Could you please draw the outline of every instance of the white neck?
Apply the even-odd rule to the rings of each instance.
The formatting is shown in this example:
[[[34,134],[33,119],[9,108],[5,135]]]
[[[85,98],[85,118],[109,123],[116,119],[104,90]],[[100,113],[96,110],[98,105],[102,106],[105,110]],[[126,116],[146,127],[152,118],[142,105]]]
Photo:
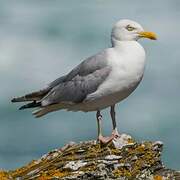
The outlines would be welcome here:
[[[124,41],[126,40],[122,41],[121,39],[121,41],[116,39],[113,37],[111,37],[111,39],[112,47],[121,46],[123,44],[138,44],[136,43],[140,44],[136,41],[134,40],[128,40]]]
[[[113,49],[117,52],[122,54],[123,52],[124,56],[129,57],[127,56],[135,57],[132,60],[135,58],[140,59],[145,59],[145,51],[143,47],[142,48],[141,44],[136,41],[119,41],[114,39],[112,43],[113,45]]]

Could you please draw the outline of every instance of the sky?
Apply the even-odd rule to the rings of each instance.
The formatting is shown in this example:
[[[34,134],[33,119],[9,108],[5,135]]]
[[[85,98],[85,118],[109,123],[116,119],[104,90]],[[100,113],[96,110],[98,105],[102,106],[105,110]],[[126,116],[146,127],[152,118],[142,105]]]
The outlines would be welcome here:
[[[0,95],[0,168],[5,169],[12,169],[23,166],[30,161],[38,158],[49,151],[62,146],[71,141],[77,142],[92,139],[96,139],[97,135],[96,121],[94,112],[88,113],[59,111],[48,115],[40,119],[36,119],[31,115],[32,110],[18,111],[18,107],[23,104],[13,104],[9,101],[15,96],[19,96],[42,88],[55,79],[68,72],[76,65],[88,57],[110,46],[110,35],[113,24],[120,19],[131,19],[140,23],[145,30],[154,31],[158,37],[158,41],[140,40],[147,53],[147,61],[145,73],[143,80],[134,93],[116,106],[118,128],[120,132],[129,134],[139,141],[149,140],[154,141],[159,140],[164,143],[163,158],[164,163],[168,168],[180,169],[180,143],[179,139],[180,133],[180,98],[179,94],[180,84],[180,53],[179,49],[180,45],[180,25],[179,21],[180,17],[180,1],[176,0],[163,0],[147,2],[141,0],[137,1],[125,0],[127,1],[111,0],[90,0],[86,1],[82,0],[52,0],[13,1],[7,0],[0,0],[0,84],[1,82]],[[103,110],[103,130],[105,135],[111,134],[111,122],[109,114],[109,109]]]

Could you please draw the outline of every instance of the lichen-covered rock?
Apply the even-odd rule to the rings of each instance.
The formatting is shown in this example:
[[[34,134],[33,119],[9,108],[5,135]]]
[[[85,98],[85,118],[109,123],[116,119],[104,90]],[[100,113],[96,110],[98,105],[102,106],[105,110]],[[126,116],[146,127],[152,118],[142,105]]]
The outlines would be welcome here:
[[[163,165],[161,161],[161,154],[163,145],[162,142],[146,142],[138,143],[134,140],[128,135],[123,134],[122,136],[113,140],[112,142],[105,146],[96,141],[90,141],[78,143],[77,144],[72,142],[59,149],[56,149],[43,156],[39,159],[31,162],[27,165],[21,168],[11,171],[0,171],[0,180],[8,180],[12,179],[23,180],[29,180],[33,179],[42,180],[59,179],[66,180],[94,180],[114,179],[123,180],[133,179],[146,180],[166,180],[180,179],[180,172],[172,170],[166,169]]]

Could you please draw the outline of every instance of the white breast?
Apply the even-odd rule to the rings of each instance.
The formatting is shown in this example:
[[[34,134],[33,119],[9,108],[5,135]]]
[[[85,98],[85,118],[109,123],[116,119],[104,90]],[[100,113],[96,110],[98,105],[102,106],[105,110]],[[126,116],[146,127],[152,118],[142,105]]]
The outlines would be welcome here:
[[[112,71],[106,81],[100,86],[98,90],[101,91],[107,91],[104,93],[111,93],[121,91],[121,90],[130,88],[140,80],[144,72],[145,62],[145,54],[144,50],[140,44],[138,42],[134,41],[129,41],[131,42],[122,42],[124,43],[109,50],[109,64],[112,68]]]
[[[99,87],[94,93],[89,94],[85,100],[81,103],[75,105],[68,108],[68,110],[77,111],[79,110],[84,111],[94,111],[99,109],[103,109],[107,107],[117,103],[125,98],[131,94],[138,85],[142,78],[144,72],[145,62],[145,52],[143,48],[138,42],[134,41],[128,41],[124,42],[120,42],[119,44],[112,48],[107,49],[108,59],[108,63],[110,67],[111,65],[112,70],[108,77],[107,78]]]
[[[96,92],[92,93],[93,94],[88,95],[87,100],[91,100],[96,99],[103,98],[107,97],[108,101],[109,101],[108,95],[109,97],[110,95],[112,100],[113,93],[117,97],[115,98],[117,102],[123,99],[129,95],[137,86],[142,78],[144,72],[145,62],[145,52],[143,48],[138,42],[134,41],[124,41],[126,42],[121,42],[115,47],[108,49],[108,62],[112,69],[111,73],[102,85],[100,85]],[[103,103],[105,103],[104,101],[103,99]]]

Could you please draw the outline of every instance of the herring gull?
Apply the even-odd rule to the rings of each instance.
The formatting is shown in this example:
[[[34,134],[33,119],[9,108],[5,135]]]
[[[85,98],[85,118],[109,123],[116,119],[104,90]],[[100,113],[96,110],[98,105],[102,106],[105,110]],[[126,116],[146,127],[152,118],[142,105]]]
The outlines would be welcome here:
[[[22,109],[39,107],[33,113],[37,118],[51,112],[63,109],[70,111],[82,111],[86,112],[91,111],[96,111],[96,115],[98,127],[98,140],[103,143],[108,143],[116,137],[120,136],[117,130],[115,114],[115,105],[130,95],[136,88],[142,79],[145,65],[145,53],[144,48],[136,41],[142,38],[148,38],[153,40],[157,39],[155,33],[145,31],[140,24],[131,20],[124,19],[117,22],[113,27],[111,37],[112,47],[103,50],[95,55],[88,58],[82,62],[71,71],[65,75],[52,82],[45,88],[26,95],[24,96],[13,98],[11,102],[17,102],[32,101],[19,108]],[[112,135],[108,137],[104,137],[101,130],[102,120],[101,110],[106,108],[110,106],[110,113],[112,121],[113,130],[112,131]]]

